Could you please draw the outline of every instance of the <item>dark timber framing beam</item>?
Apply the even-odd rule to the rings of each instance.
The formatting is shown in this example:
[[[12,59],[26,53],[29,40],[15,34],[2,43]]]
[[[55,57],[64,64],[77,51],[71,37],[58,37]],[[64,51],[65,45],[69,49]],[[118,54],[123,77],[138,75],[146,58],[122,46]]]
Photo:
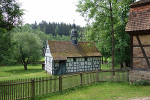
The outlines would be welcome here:
[[[133,35],[130,35],[130,64],[132,70],[133,68]]]
[[[141,48],[143,54],[147,62],[148,67],[150,68],[150,64],[148,58],[147,57],[144,49],[138,36],[137,34],[136,37]]]
[[[132,57],[135,58],[146,58],[144,57]],[[149,59],[150,59],[150,57],[146,57]]]
[[[150,47],[150,45],[141,45],[144,47]],[[141,47],[138,45],[133,45],[133,47]]]

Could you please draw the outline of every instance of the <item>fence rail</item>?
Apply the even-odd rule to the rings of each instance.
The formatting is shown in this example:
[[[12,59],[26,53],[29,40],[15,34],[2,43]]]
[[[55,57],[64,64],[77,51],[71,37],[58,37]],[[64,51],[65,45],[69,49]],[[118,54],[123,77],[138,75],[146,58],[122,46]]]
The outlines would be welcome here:
[[[11,80],[5,81],[1,81],[0,84],[0,100],[15,100],[19,99],[28,98],[34,97],[38,95],[49,94],[51,93],[60,91],[60,92],[65,89],[68,89],[73,87],[80,86],[97,82],[123,82],[128,81],[128,70],[121,70],[101,71],[95,70],[97,71],[93,71],[81,73],[72,74],[68,75],[44,77],[27,79]],[[115,73],[115,75],[111,74],[114,73]]]

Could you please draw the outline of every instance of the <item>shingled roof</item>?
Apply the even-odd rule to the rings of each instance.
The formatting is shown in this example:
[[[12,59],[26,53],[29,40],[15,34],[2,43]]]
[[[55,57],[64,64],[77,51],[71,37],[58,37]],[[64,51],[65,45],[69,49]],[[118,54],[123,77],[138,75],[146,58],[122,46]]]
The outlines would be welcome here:
[[[134,3],[130,5],[130,8],[139,7],[140,6],[149,5],[150,4],[150,0],[141,0],[139,1]]]
[[[131,8],[130,9],[129,17],[128,22],[126,26],[126,30],[125,31],[129,32],[133,31],[131,32],[137,31],[150,30],[150,0],[141,0],[137,2],[130,5]]]
[[[78,42],[78,45],[74,45],[69,41],[48,41],[48,42],[50,49],[51,55],[52,53],[53,60],[66,60],[68,56],[69,57],[83,57],[98,56],[102,56],[102,55],[98,50],[93,42]]]

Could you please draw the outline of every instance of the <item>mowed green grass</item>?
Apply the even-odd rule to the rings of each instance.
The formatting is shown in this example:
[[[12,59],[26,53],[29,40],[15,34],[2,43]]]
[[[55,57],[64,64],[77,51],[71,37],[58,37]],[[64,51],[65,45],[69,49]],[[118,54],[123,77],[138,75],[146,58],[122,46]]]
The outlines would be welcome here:
[[[39,96],[34,99],[39,100],[131,100],[139,98],[148,97],[150,97],[150,86],[138,86],[130,85],[127,83],[109,83],[103,82],[105,83],[98,83],[91,85],[84,86],[79,88],[78,87],[71,90],[72,89],[64,91],[61,93],[56,93],[47,95]],[[139,99],[137,100],[141,100],[143,99]],[[148,99],[147,99],[145,100],[150,100]]]
[[[130,85],[127,83],[108,83],[104,82],[106,83],[98,83],[81,87],[77,87],[72,89],[63,90],[63,92],[61,93],[59,92],[46,95],[38,96],[34,99],[37,100],[93,100],[91,99],[98,100],[128,100],[138,98],[146,97],[150,97],[150,86],[138,86]],[[38,65],[28,65],[28,70],[24,70],[24,67],[21,65],[12,66],[8,66],[0,67],[0,81],[9,80],[22,79],[40,77],[46,77],[51,76],[43,70],[42,69],[42,65],[40,64]],[[111,69],[111,67],[106,65],[102,65],[102,69]],[[15,70],[15,74],[14,72]]]
[[[21,79],[30,78],[40,77],[44,77],[51,76],[43,70],[42,71],[42,66],[41,64],[37,64],[35,65],[28,65],[27,70],[24,70],[24,66],[22,65],[5,66],[0,66],[0,81],[11,80]],[[111,66],[105,65],[102,64],[101,67],[101,69],[105,69],[107,70],[111,69]]]
[[[31,78],[40,77],[44,77],[51,76],[43,70],[42,69],[42,65],[40,64],[36,64],[38,65],[28,65],[27,70],[24,70],[24,66],[20,65],[12,66],[0,66],[0,81],[10,80],[21,79]]]

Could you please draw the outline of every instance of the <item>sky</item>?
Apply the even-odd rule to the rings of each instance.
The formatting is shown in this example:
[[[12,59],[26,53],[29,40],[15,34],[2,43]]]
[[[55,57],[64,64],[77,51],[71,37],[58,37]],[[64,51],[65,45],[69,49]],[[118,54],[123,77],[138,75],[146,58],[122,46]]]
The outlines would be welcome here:
[[[71,23],[71,24],[73,23],[73,19],[75,19],[75,23],[78,25],[82,26],[86,26],[86,21],[84,21],[84,18],[79,14],[81,13],[76,12],[77,7],[74,5],[78,3],[78,0],[18,0],[19,3],[21,3],[21,9],[25,9],[27,11],[23,12],[26,14],[24,15],[23,16],[24,25],[26,23],[32,24],[35,23],[36,20],[37,24],[41,22],[42,22],[42,20],[46,21],[47,22],[58,22],[61,23],[59,22],[69,23],[67,24]]]
[[[84,18],[79,14],[81,13],[76,12],[77,7],[74,5],[78,3],[78,0],[17,0],[20,4],[21,2],[21,9],[25,9],[27,11],[23,12],[26,14],[24,15],[23,16],[23,20],[24,24],[28,23],[30,24],[34,24],[36,20],[37,24],[39,24],[43,20],[47,22],[60,22],[58,23],[63,22],[68,24],[71,23],[71,24],[73,23],[73,19],[75,19],[75,23],[78,25],[82,26],[86,26],[86,21],[84,21]],[[135,0],[138,1],[140,0]]]

